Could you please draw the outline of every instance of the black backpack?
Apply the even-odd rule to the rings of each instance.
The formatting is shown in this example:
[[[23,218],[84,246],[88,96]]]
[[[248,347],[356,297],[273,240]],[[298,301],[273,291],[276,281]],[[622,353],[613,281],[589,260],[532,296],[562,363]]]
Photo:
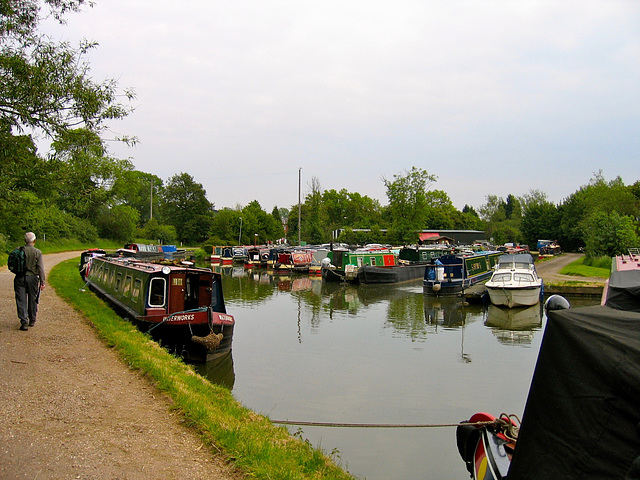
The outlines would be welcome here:
[[[26,272],[26,258],[23,246],[15,249],[9,254],[7,262],[8,269],[16,275],[24,275]]]

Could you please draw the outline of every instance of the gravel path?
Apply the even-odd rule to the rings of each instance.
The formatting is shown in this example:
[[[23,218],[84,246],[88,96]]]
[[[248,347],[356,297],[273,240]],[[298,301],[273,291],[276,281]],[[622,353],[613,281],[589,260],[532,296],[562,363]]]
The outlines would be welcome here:
[[[218,456],[201,442],[195,433],[181,423],[181,416],[171,411],[170,401],[146,380],[128,369],[118,358],[115,353],[100,342],[91,326],[76,312],[58,297],[49,286],[42,292],[37,325],[27,331],[20,331],[13,294],[13,274],[4,267],[0,275],[0,479],[101,479],[193,479],[236,480],[244,478],[236,473]],[[45,265],[48,271],[57,262],[78,256],[78,252],[45,255]]]

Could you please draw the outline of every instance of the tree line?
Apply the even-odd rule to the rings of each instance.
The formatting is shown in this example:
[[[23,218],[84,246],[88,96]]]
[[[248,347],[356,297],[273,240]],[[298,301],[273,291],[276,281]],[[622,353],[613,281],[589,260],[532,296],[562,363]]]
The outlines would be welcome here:
[[[459,229],[484,230],[496,245],[511,242],[535,245],[538,239],[558,240],[565,250],[585,249],[591,256],[614,255],[639,246],[640,180],[626,186],[620,177],[607,181],[600,172],[557,205],[547,200],[545,193],[533,190],[520,197],[487,195],[485,205],[456,209],[445,191],[434,188],[438,177],[417,166],[382,180],[386,188],[387,205],[356,192],[322,188],[318,178],[313,178],[301,205],[275,206],[269,214],[256,200],[245,206],[215,208],[201,184],[188,173],[178,173],[166,180],[136,169],[131,161],[112,157],[106,147],[108,139],[136,143],[136,138],[106,139],[106,122],[123,118],[133,111],[127,104],[136,96],[131,90],[121,90],[112,78],[99,83],[92,80],[86,54],[95,44],[85,42],[75,47],[63,42],[56,42],[38,32],[39,21],[49,15],[63,22],[65,13],[83,8],[86,0],[0,0],[0,249],[7,251],[20,240],[27,229],[46,239],[75,238],[89,243],[103,237],[125,242],[140,238],[155,242],[194,245],[266,243],[281,238],[315,244],[333,241],[333,232],[342,229],[338,242],[415,244],[421,229]],[[35,139],[44,137],[51,141],[51,152],[45,156],[39,154]]]

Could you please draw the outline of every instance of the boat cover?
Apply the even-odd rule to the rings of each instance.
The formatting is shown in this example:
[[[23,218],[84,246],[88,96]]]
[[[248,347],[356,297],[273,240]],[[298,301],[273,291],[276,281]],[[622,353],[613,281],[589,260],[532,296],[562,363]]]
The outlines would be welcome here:
[[[498,264],[511,264],[515,263],[524,264],[527,266],[534,263],[532,255],[528,253],[523,253],[519,254],[507,254],[501,255],[498,259]]]
[[[640,312],[640,270],[629,270],[625,271],[616,271],[612,272],[610,277],[606,305],[615,309]]]
[[[515,453],[508,474],[509,480],[535,479],[622,479],[639,477],[627,475],[634,460],[640,457],[640,313],[617,310],[604,305],[580,308],[549,311],[541,347],[523,417]]]

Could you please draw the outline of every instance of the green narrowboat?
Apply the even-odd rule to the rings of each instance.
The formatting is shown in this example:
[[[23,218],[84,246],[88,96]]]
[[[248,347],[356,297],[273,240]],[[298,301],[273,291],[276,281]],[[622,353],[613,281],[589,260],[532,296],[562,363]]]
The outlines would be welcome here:
[[[359,270],[364,266],[392,266],[396,265],[396,255],[387,249],[382,249],[370,250],[366,249],[358,250],[349,250],[338,249],[327,252],[327,258],[323,261],[321,272],[323,280],[328,281],[344,281],[352,283],[359,283]]]

